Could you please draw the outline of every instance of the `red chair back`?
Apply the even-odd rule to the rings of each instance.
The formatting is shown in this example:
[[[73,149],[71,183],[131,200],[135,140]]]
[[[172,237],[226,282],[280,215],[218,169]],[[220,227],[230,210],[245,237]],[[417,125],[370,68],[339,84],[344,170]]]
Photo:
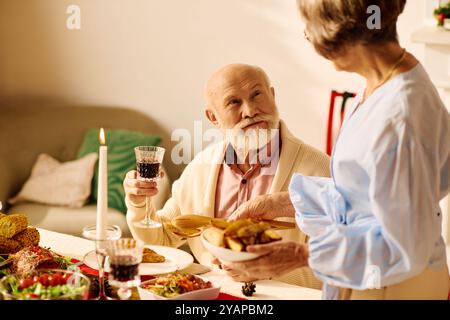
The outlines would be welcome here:
[[[331,94],[329,110],[327,129],[326,140],[326,154],[331,155],[333,144],[334,143],[333,130],[334,119],[335,107],[336,98],[342,97],[341,109],[340,110],[340,115],[339,130],[342,125],[344,119],[346,103],[348,99],[356,96],[356,94],[351,92],[346,91],[341,93],[335,90],[332,90]]]

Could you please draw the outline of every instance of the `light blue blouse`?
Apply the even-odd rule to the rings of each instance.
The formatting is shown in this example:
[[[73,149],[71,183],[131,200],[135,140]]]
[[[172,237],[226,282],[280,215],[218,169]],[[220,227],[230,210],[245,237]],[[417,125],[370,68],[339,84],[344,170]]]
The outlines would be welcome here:
[[[309,264],[316,276],[324,282],[323,298],[337,298],[337,286],[363,290],[395,284],[420,274],[426,268],[440,268],[446,265],[445,244],[441,235],[441,223],[442,217],[439,201],[449,193],[450,147],[450,116],[422,65],[418,65],[411,70],[398,75],[380,87],[362,104],[356,109],[362,95],[356,97],[354,105],[347,113],[345,121],[333,151],[331,166],[332,178],[310,177],[297,174],[292,178],[289,190],[291,199],[296,211],[296,219],[299,226],[310,238],[309,243],[310,255]]]

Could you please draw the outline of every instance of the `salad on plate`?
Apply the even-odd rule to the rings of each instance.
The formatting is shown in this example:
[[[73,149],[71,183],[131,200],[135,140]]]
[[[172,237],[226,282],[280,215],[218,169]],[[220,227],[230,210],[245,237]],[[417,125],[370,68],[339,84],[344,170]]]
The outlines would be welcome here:
[[[171,299],[204,300],[215,299],[219,295],[220,287],[215,286],[205,278],[190,274],[171,273],[142,283],[138,288],[141,299],[145,300],[150,299]]]
[[[35,299],[40,300],[67,299],[87,299],[90,282],[88,278],[80,273],[64,270],[40,270],[26,276],[11,274],[4,277],[0,282],[0,291],[6,299],[23,300],[31,300]]]

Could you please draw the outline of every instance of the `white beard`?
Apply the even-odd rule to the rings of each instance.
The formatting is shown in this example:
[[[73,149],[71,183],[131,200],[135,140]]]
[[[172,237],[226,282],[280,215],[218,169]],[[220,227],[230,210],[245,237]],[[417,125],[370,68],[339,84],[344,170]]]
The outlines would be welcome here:
[[[269,144],[274,137],[278,134],[278,129],[250,129],[245,132],[242,130],[231,129],[233,130],[227,132],[226,137],[227,142],[230,143],[235,151],[238,158],[238,163],[244,163],[246,158],[250,156],[250,162],[255,155],[256,157],[257,151]]]

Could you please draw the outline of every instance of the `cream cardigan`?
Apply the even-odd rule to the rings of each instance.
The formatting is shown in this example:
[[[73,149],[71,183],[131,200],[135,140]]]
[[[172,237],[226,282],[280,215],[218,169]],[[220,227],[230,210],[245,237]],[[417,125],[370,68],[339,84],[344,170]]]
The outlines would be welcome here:
[[[162,222],[171,221],[174,217],[184,214],[197,214],[214,217],[216,187],[220,166],[223,161],[226,143],[221,142],[208,147],[199,153],[185,169],[179,179],[172,184],[172,195],[163,208],[157,211],[152,205],[150,209],[152,218]],[[270,193],[288,190],[290,179],[295,172],[310,176],[329,176],[329,157],[325,154],[306,144],[292,135],[281,120],[280,124],[281,148],[280,158],[272,184]],[[150,244],[178,247],[184,244],[186,240],[162,228],[149,231],[145,229],[135,227],[134,222],[141,220],[145,214],[145,205],[136,205],[127,198],[126,203],[128,208],[127,221],[131,232],[134,237]],[[315,278],[309,268],[300,268],[275,279],[312,288],[321,289],[321,282]],[[202,264],[211,266],[212,257],[204,248],[198,237],[187,240],[191,250],[197,260]],[[307,243],[307,236],[298,229],[278,231],[285,241],[295,241],[301,243]],[[281,220],[294,222],[293,218],[286,218]]]

